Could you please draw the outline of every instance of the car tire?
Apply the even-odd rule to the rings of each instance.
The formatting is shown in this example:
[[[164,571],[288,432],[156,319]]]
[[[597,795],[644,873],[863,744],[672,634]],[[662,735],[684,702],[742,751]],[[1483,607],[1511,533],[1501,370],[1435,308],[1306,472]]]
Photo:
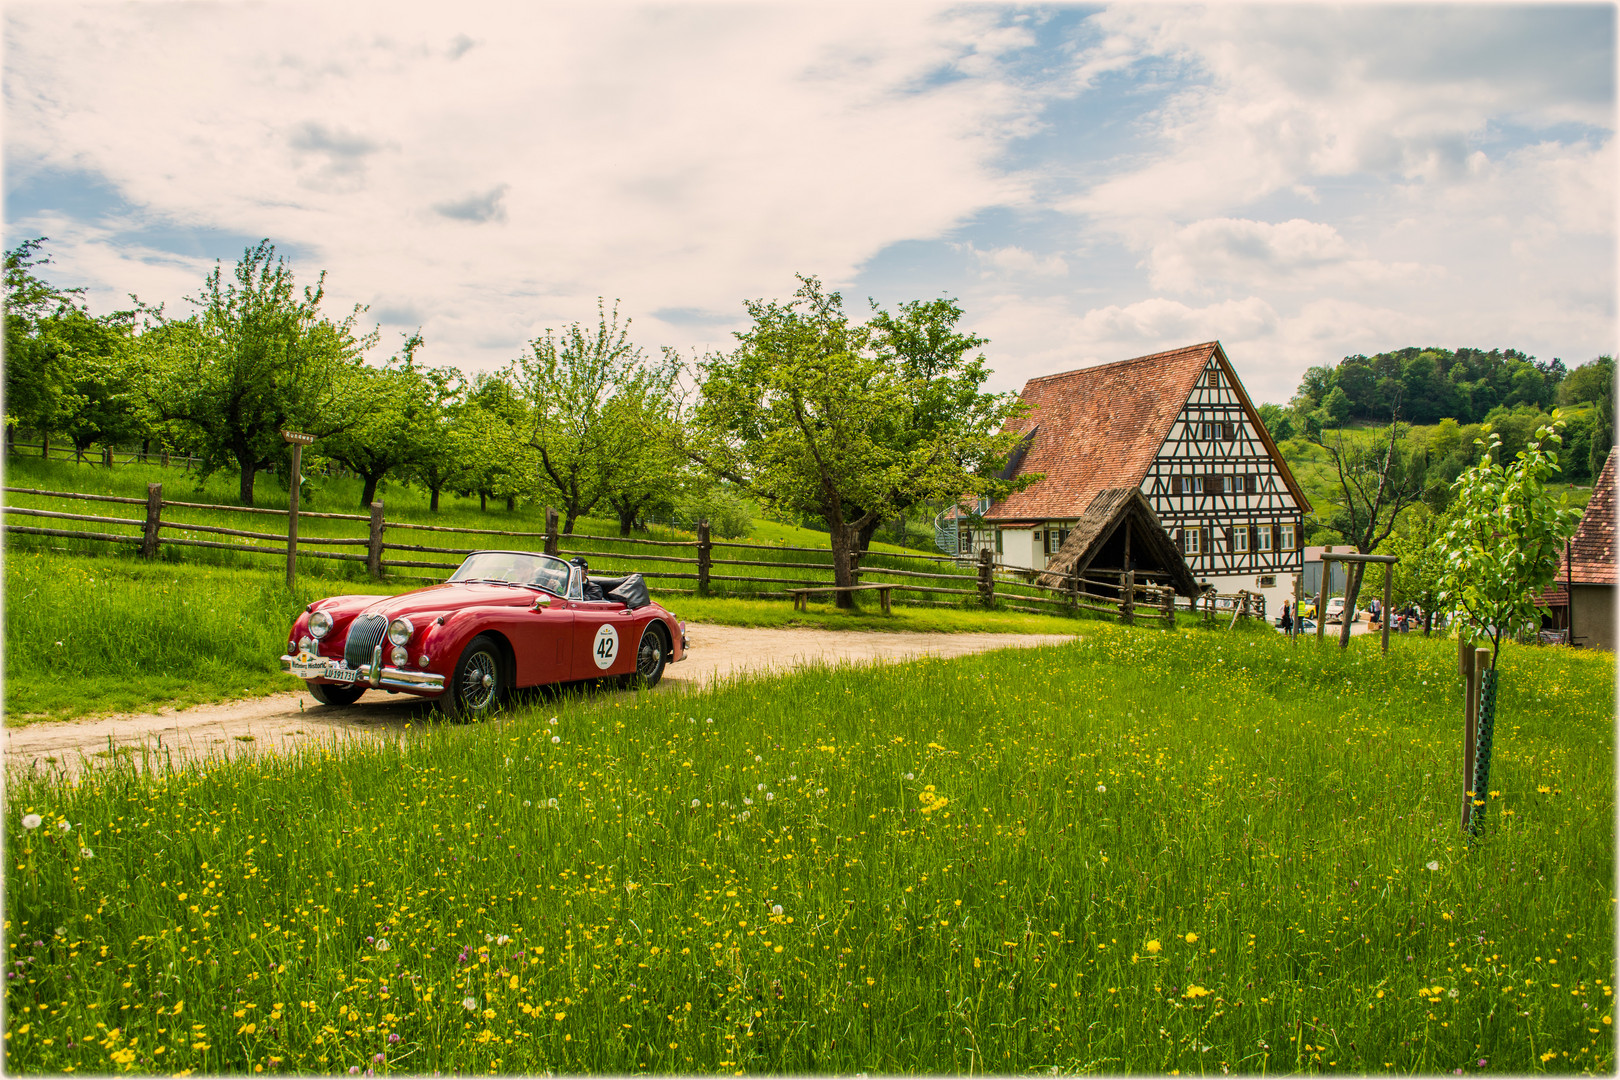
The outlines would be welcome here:
[[[660,682],[667,662],[665,639],[656,622],[651,622],[645,628],[638,644],[636,655],[636,669],[633,673],[620,677],[620,684],[627,688],[652,688]]]
[[[467,645],[453,669],[444,691],[437,699],[438,706],[448,717],[459,722],[471,722],[487,718],[499,708],[509,687],[501,650],[495,639],[488,635],[480,635]]]
[[[346,707],[354,704],[364,693],[367,687],[357,684],[348,685],[311,682],[306,684],[310,692],[317,702],[323,705],[335,707]]]

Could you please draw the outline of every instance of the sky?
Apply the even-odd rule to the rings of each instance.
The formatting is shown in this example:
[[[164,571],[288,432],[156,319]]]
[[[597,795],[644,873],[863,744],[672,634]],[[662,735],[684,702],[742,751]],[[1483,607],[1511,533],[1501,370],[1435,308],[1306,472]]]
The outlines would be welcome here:
[[[7,4],[4,11],[4,244],[47,236],[53,284],[84,287],[93,312],[127,307],[129,294],[183,316],[213,265],[268,237],[306,284],[325,271],[326,311],[380,327],[379,362],[420,327],[423,363],[501,369],[547,329],[596,319],[599,296],[632,320],[631,337],[649,353],[668,345],[689,356],[731,347],[748,299],[790,297],[802,273],[842,292],[849,312],[944,296],[958,299],[1003,392],[1038,376],[1219,338],[1255,401],[1287,401],[1306,367],[1408,345],[1511,347],[1572,366],[1616,349],[1615,6],[1546,4],[1105,6],[776,3],[553,4],[265,3]]]

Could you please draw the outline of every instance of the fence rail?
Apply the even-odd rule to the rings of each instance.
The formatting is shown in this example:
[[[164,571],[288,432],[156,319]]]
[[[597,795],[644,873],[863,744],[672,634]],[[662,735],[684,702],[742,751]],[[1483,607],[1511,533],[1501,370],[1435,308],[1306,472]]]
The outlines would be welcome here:
[[[715,558],[715,548],[827,556],[826,549],[711,540],[706,523],[699,523],[697,540],[667,541],[618,537],[589,538],[607,549],[562,549],[557,511],[547,510],[547,529],[541,533],[386,521],[382,502],[375,502],[369,515],[298,511],[299,518],[368,522],[366,537],[297,536],[293,549],[295,557],[364,563],[371,577],[381,579],[396,570],[455,570],[461,563],[393,557],[389,554],[463,556],[482,549],[391,542],[387,530],[415,530],[542,541],[543,551],[558,556],[581,555],[593,561],[593,572],[608,576],[637,571],[650,580],[693,582],[696,595],[712,595],[729,585],[783,586],[772,590],[744,590],[739,594],[787,598],[793,589],[832,586],[832,561]],[[911,596],[910,603],[956,606],[975,596],[981,604],[1037,613],[1082,612],[1115,616],[1128,623],[1144,618],[1173,622],[1178,604],[1173,590],[1129,572],[1096,570],[1063,575],[1054,587],[1036,580],[1043,572],[996,562],[988,550],[972,561],[888,552],[852,552],[852,580],[858,584],[884,584]],[[142,557],[155,558],[165,546],[288,557],[287,535],[176,520],[170,510],[198,510],[290,516],[287,510],[163,500],[161,484],[150,484],[147,499],[13,487],[2,490],[15,495],[145,506],[145,517],[118,517],[12,506],[3,507],[5,533],[138,545]],[[1208,594],[1186,600],[1184,608],[1213,619],[1218,613],[1264,617],[1263,596],[1243,593],[1228,596]],[[127,533],[46,528],[14,523],[16,517],[93,523],[141,530]],[[726,573],[733,568],[754,567],[806,576]],[[273,543],[237,543],[195,538],[207,534]],[[904,561],[931,567],[925,570],[883,564]],[[320,550],[335,547],[364,548],[364,553]],[[945,562],[961,568],[955,573],[943,572]],[[691,554],[663,553],[688,548]]]

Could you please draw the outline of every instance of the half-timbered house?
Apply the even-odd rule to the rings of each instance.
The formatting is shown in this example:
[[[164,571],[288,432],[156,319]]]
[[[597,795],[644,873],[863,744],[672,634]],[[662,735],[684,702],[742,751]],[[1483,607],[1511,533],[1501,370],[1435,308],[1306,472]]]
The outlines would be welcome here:
[[[970,535],[964,521],[958,543],[963,552],[992,545],[1003,563],[1042,571],[1059,553],[1075,525],[1102,490],[1138,487],[1198,578],[1224,593],[1242,589],[1265,592],[1271,612],[1292,596],[1292,575],[1301,570],[1302,516],[1311,506],[1282,458],[1218,341],[1029,380],[1020,395],[1029,410],[1008,426],[1027,435],[1010,462],[1007,475],[1042,474],[1042,480],[998,503],[978,507],[985,525]]]

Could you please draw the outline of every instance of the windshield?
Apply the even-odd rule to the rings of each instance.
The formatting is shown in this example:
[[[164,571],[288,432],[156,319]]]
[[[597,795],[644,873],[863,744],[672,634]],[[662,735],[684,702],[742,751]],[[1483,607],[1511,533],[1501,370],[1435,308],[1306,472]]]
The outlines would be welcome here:
[[[537,587],[560,597],[566,596],[571,567],[558,557],[543,554],[493,551],[475,553],[469,556],[448,580],[452,583],[459,582],[489,581],[515,585]]]

